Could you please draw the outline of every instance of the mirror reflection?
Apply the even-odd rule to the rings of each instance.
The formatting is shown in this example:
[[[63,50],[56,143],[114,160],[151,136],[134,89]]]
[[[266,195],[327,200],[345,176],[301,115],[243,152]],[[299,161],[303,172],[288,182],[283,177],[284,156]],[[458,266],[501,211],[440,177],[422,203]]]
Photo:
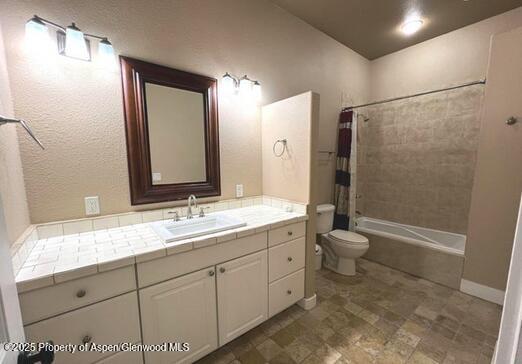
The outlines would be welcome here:
[[[206,180],[205,139],[205,110],[204,97],[202,93],[155,84],[146,82],[145,86],[146,110],[150,150],[151,168],[153,185],[201,182]]]

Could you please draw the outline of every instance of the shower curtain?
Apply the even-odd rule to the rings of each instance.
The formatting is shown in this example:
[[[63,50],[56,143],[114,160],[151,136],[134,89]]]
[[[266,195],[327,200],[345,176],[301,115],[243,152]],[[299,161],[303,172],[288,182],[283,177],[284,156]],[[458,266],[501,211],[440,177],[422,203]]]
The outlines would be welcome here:
[[[353,222],[350,221],[351,208],[350,204],[351,196],[351,175],[352,169],[350,165],[350,159],[352,155],[352,142],[353,134],[356,130],[356,126],[357,114],[352,110],[343,110],[340,115],[339,120],[338,147],[336,162],[335,187],[335,198],[334,202],[336,207],[334,221],[334,229],[339,229],[348,230],[353,227]]]

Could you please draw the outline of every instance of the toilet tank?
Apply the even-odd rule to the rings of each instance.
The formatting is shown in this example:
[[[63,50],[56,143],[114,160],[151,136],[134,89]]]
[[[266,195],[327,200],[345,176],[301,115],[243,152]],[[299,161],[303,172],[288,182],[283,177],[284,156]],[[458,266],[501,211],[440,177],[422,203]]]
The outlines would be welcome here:
[[[317,206],[317,234],[323,234],[332,231],[333,226],[334,214],[335,206],[331,204],[322,204]]]

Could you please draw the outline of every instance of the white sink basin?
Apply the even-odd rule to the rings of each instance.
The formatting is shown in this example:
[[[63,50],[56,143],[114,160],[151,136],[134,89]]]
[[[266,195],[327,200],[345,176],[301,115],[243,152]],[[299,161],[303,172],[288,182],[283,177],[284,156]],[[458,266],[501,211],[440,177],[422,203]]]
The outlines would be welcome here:
[[[209,234],[242,227],[247,224],[240,219],[223,213],[216,213],[203,217],[195,217],[191,219],[185,219],[178,221],[159,221],[151,224],[154,231],[166,242],[171,242]]]

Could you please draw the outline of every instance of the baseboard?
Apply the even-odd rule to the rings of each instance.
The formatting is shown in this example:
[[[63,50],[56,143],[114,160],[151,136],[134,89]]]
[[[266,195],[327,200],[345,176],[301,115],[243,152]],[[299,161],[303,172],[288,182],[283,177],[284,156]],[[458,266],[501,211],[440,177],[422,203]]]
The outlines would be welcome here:
[[[488,286],[482,285],[472,281],[461,279],[460,291],[474,296],[485,300],[491,302],[503,305],[505,292]]]
[[[306,298],[306,297],[297,302],[299,306],[306,310],[310,310],[316,306],[316,301],[317,297],[315,293],[314,295],[308,298]]]

